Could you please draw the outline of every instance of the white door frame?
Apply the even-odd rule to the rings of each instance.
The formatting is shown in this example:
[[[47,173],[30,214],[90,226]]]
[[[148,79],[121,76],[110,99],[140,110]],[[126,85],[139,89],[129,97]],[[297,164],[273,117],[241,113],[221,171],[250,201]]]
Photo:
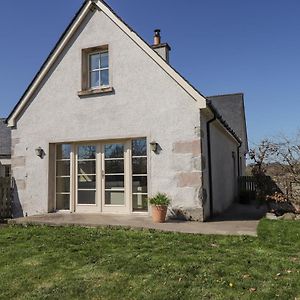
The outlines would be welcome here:
[[[75,164],[74,162],[75,168],[74,172],[75,184],[75,190],[74,188],[75,196],[74,211],[78,213],[97,213],[101,212],[101,203],[99,200],[99,196],[101,188],[101,186],[99,190],[97,184],[100,180],[99,179],[100,174],[97,171],[98,164],[98,160],[97,157],[100,149],[99,146],[99,142],[79,142],[81,143],[76,143],[74,144],[75,156]],[[78,204],[78,146],[82,146],[80,145],[87,145],[96,146],[95,164],[96,164],[96,183],[95,200],[95,204]]]
[[[102,212],[105,213],[126,214],[130,214],[132,210],[131,211],[130,191],[131,193],[130,180],[131,169],[130,156],[130,148],[131,150],[130,140],[108,140],[110,141],[101,142],[101,166],[102,166],[101,170],[102,178],[101,182],[102,186],[101,193]],[[124,205],[109,205],[105,204],[105,153],[104,148],[106,144],[124,144]]]

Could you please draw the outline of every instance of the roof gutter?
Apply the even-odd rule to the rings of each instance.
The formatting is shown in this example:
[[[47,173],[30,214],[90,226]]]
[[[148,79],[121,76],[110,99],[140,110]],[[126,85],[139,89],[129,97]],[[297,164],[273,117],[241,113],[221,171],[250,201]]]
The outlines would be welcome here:
[[[240,142],[238,147],[237,148],[237,165],[238,171],[237,169],[238,173],[238,178],[240,175],[240,149],[242,145],[242,142]]]
[[[213,105],[211,102],[212,101],[207,100],[207,106],[216,118],[229,134],[235,139],[238,144],[242,143],[241,139],[238,136],[235,132],[229,125],[222,116]]]

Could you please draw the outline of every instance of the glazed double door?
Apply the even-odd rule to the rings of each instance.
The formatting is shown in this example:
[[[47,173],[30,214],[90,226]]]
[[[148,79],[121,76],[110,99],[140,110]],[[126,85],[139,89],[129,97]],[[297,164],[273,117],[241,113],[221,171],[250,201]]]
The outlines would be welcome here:
[[[75,159],[76,163],[75,167],[76,179],[75,211],[78,212],[99,212],[122,213],[126,213],[130,211],[129,199],[130,181],[130,168],[129,164],[130,156],[130,142],[111,142],[107,143],[94,143],[80,144],[76,145]]]
[[[55,211],[62,211],[85,212],[106,212],[115,213],[148,212],[148,182],[147,143],[146,138],[136,138],[132,139],[119,141],[95,142],[81,142],[56,144],[55,151],[56,162],[55,169],[56,177],[55,196]]]

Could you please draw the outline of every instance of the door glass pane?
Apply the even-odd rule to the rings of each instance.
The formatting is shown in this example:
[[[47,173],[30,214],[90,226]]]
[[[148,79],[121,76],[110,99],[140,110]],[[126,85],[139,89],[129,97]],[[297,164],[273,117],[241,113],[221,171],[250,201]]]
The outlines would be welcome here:
[[[148,209],[148,199],[147,195],[143,194],[133,194],[132,198],[133,208],[134,211],[147,211]]]
[[[70,194],[56,194],[56,210],[69,210],[70,208]]]
[[[96,146],[94,145],[80,145],[82,146],[78,146],[78,158],[79,160],[86,159],[95,159],[96,155]]]
[[[147,193],[147,177],[145,176],[133,176],[132,181],[133,181],[132,186],[132,192],[135,193]]]
[[[136,139],[132,141],[132,156],[147,156],[147,149],[146,138],[142,138],[140,139]]]
[[[106,160],[105,163],[105,173],[107,174],[124,173],[124,160]]]
[[[79,175],[78,178],[78,189],[96,189],[96,176],[94,175]]]
[[[123,158],[124,156],[124,145],[122,144],[106,144],[105,147],[105,158]]]
[[[78,174],[96,174],[96,165],[95,161],[79,161],[78,164]]]
[[[78,190],[78,204],[93,204],[97,203],[95,201],[96,191],[92,190],[90,191],[86,191]]]
[[[78,196],[77,200],[78,204],[96,204],[96,145],[78,145],[78,157],[77,168],[78,174],[77,178]]]
[[[105,166],[105,205],[125,205],[124,190],[124,144],[107,144],[104,146]],[[110,175],[112,174],[119,174],[117,175]]]
[[[120,175],[115,175],[113,176],[106,176],[105,179],[105,189],[123,188],[124,186],[124,175],[118,176]]]
[[[70,192],[70,177],[57,177],[56,180],[56,192],[59,193],[63,193]]]
[[[105,204],[108,205],[124,205],[125,203],[124,192],[122,191],[106,191],[105,194]]]
[[[132,161],[132,173],[135,174],[147,174],[147,158],[141,157],[143,158],[133,158]]]

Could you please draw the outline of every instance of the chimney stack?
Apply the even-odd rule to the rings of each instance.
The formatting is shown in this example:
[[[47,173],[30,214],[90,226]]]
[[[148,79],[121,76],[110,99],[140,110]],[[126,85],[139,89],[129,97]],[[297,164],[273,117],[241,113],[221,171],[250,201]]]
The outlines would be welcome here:
[[[160,34],[161,30],[159,29],[155,29],[154,32],[154,44],[152,45],[152,49],[158,53],[168,64],[169,62],[169,53],[171,49],[169,45],[166,43],[161,43],[161,36]]]

